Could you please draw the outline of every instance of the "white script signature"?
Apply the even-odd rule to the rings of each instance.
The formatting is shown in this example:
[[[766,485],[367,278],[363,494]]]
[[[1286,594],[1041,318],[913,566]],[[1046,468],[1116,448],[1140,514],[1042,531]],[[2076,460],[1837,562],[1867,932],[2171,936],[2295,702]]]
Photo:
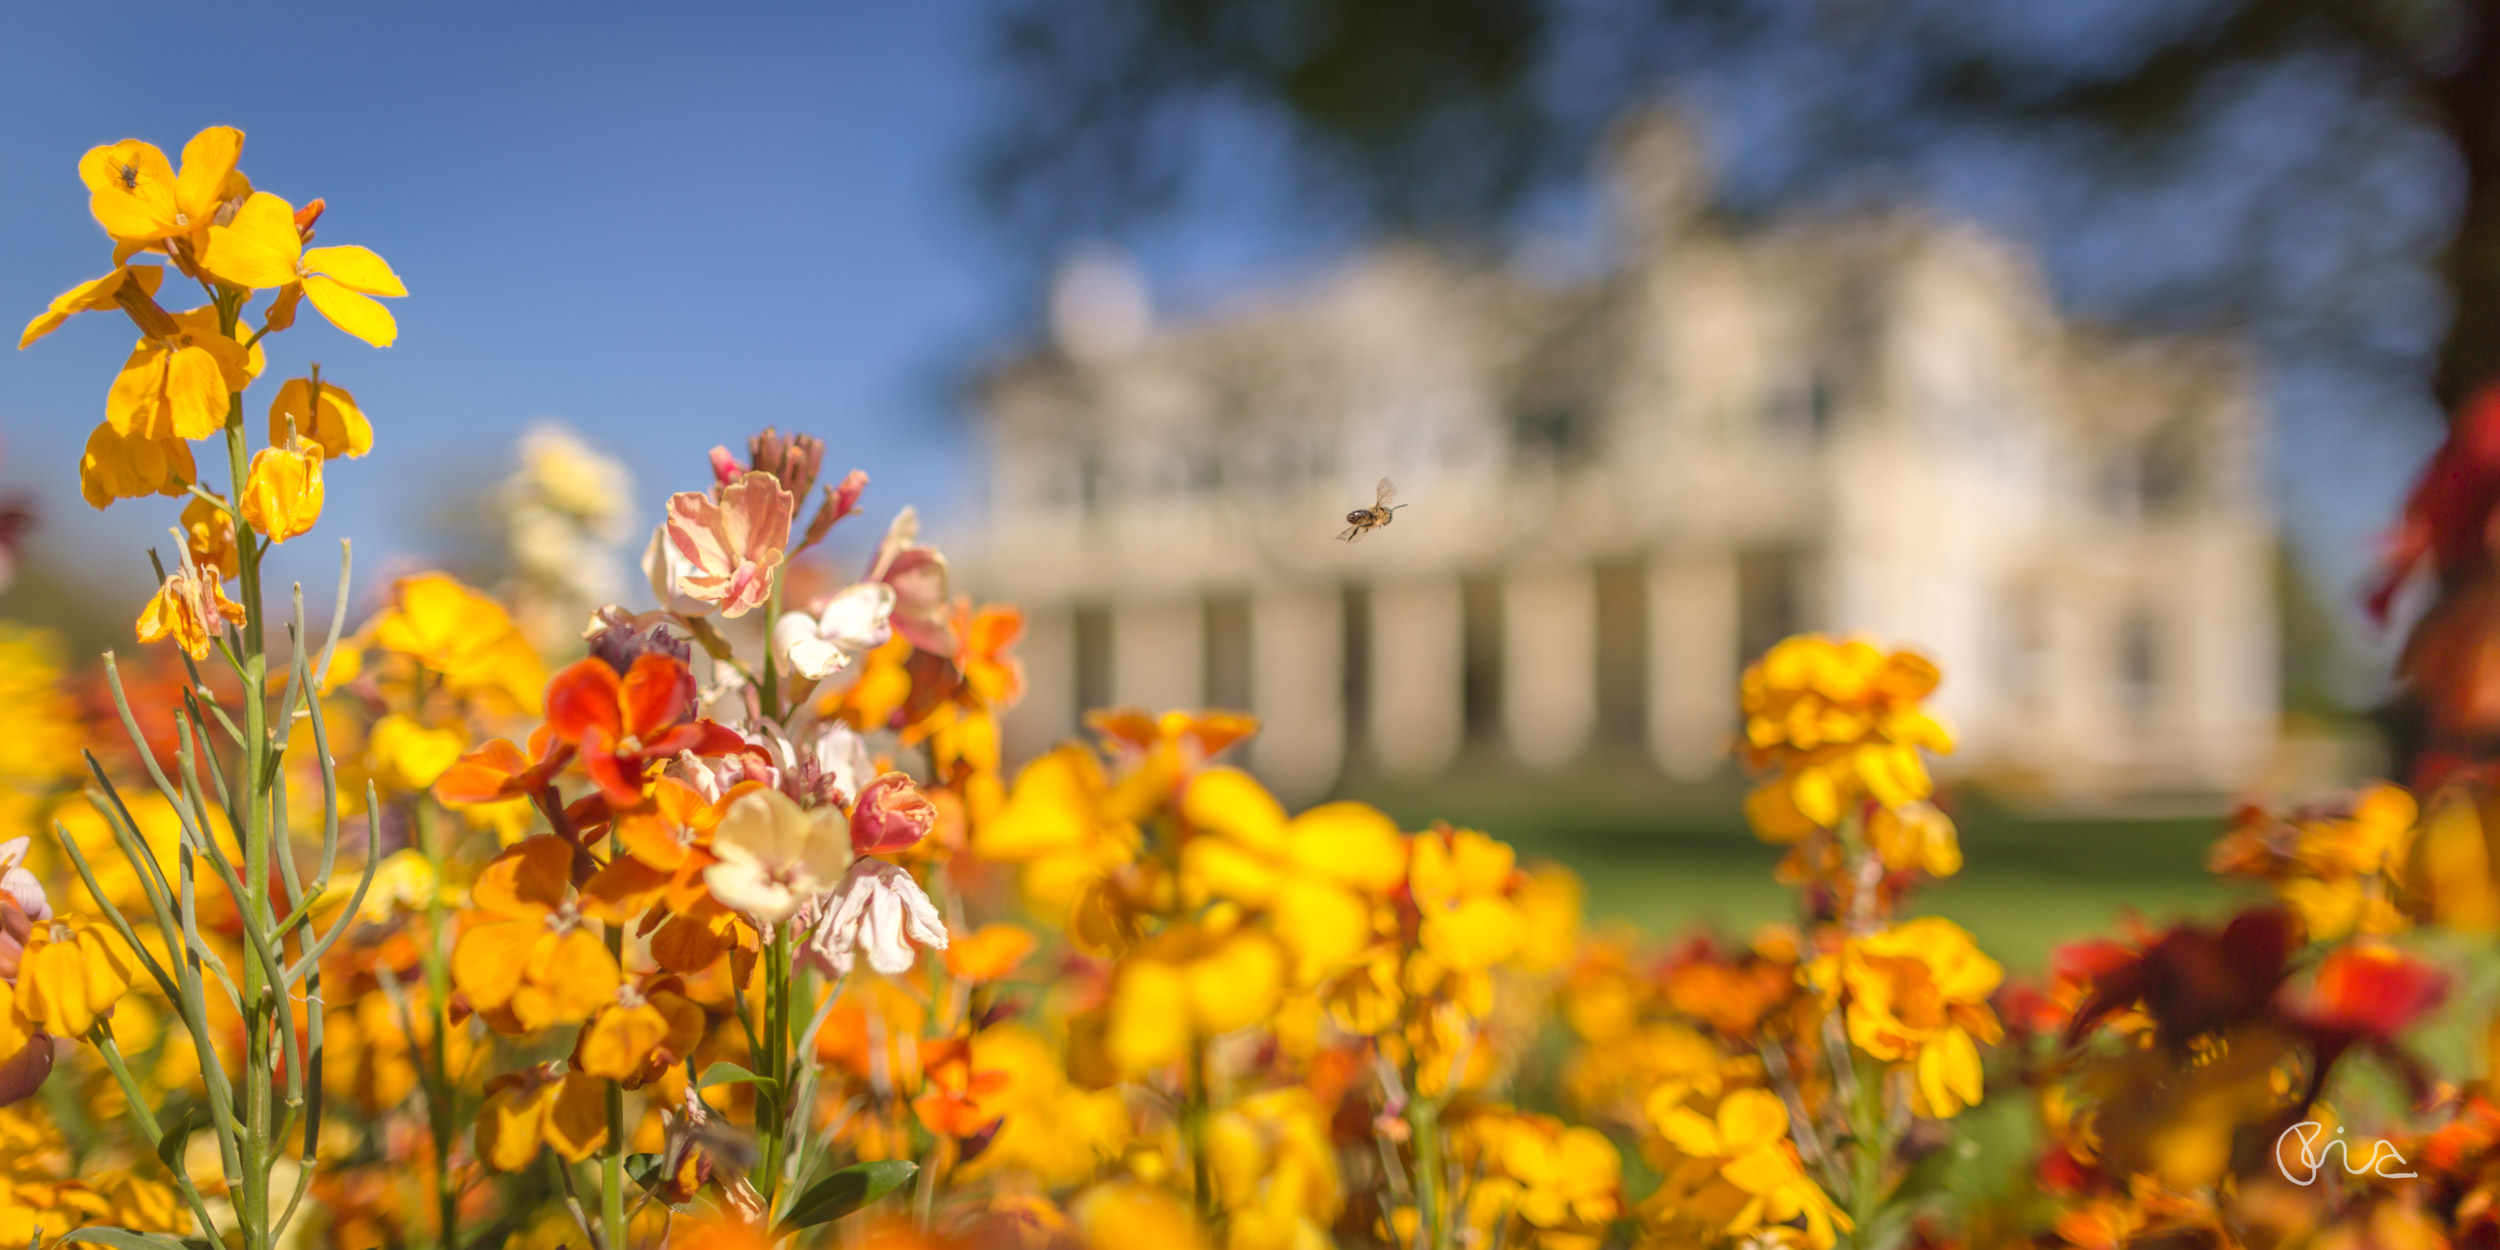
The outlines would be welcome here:
[[[2410,1166],[2391,1143],[2382,1140],[2374,1143],[2368,1158],[2356,1166],[2347,1142],[2341,1139],[2344,1129],[2336,1128],[2334,1137],[2320,1141],[2325,1132],[2323,1124],[2312,1121],[2302,1121],[2287,1128],[2277,1139],[2275,1150],[2278,1166],[2287,1180],[2305,1187],[2315,1183],[2330,1156],[2341,1152],[2344,1170],[2351,1175],[2376,1174],[2381,1177],[2393,1179],[2416,1177],[2417,1173],[2411,1171],[2387,1172],[2386,1165]],[[2299,1144],[2296,1156],[2287,1157],[2285,1143],[2296,1138]],[[2306,1169],[2306,1177],[2295,1173],[2295,1163]]]

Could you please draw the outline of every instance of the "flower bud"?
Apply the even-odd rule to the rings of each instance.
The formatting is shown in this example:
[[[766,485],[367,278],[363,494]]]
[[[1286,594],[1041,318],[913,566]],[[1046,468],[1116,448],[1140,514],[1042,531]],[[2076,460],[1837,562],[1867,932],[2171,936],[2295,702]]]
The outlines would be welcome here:
[[[242,492],[241,509],[247,522],[274,541],[282,542],[310,531],[319,517],[325,498],[322,445],[298,436],[290,448],[268,447],[255,455]]]
[[[891,771],[878,777],[864,788],[850,817],[851,841],[855,854],[872,854],[903,850],[917,843],[934,827],[938,812],[933,802],[918,790],[909,776]]]

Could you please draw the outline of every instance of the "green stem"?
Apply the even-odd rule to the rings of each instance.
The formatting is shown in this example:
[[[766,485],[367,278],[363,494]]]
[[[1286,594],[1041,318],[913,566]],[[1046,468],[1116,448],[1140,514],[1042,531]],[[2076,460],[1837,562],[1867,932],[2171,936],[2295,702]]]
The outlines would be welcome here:
[[[1215,1227],[1217,1206],[1206,1142],[1210,1103],[1207,1044],[1204,1039],[1193,1033],[1189,1046],[1182,1128],[1191,1160],[1194,1204],[1200,1226],[1211,1233]]]
[[[267,926],[271,831],[265,801],[270,753],[265,694],[266,656],[260,568],[263,548],[243,517],[241,503],[248,478],[248,451],[241,393],[231,394],[224,430],[229,460],[231,512],[239,558],[244,644],[239,666],[244,710],[243,766],[239,771],[244,897],[238,899],[245,926]],[[273,986],[253,960],[244,960],[242,996],[246,1015],[246,1140],[242,1143],[244,1182],[234,1201],[245,1250],[267,1250],[270,1234],[268,1179],[275,1152],[272,1087],[274,1072],[271,1040],[274,1029],[295,1027],[280,998],[283,987]],[[221,331],[231,338],[239,312],[240,300],[220,294],[218,301]]]
[[[1410,1104],[1407,1116],[1415,1152],[1415,1187],[1421,1244],[1433,1250],[1442,1250],[1445,1244],[1441,1218],[1440,1187],[1443,1167],[1437,1102],[1419,1095]]]
[[[428,930],[419,950],[428,992],[428,1009],[432,1034],[427,1051],[430,1087],[427,1092],[429,1128],[433,1149],[440,1250],[452,1250],[456,1246],[457,1193],[450,1174],[450,1157],[457,1121],[456,1092],[448,1066],[447,1047],[449,995],[448,961],[443,942],[450,929],[449,910],[443,900],[446,859],[439,817],[432,802],[422,794],[414,802],[414,819],[419,845],[432,870],[436,886],[427,905]]]
[[[772,639],[772,624],[781,614],[783,599],[783,580],[781,570],[776,569],[772,577],[764,612],[765,645],[763,654],[759,693],[763,715],[775,724],[782,723],[783,714],[779,701],[778,667]]]
[[[620,1082],[612,1079],[605,1084],[605,1107],[608,1135],[602,1166],[602,1219],[607,1250],[628,1250],[624,1163],[629,1143],[626,1138],[623,1088]],[[607,949],[621,972],[624,966],[622,924],[612,923],[605,926]],[[611,834],[609,847],[612,860],[622,853],[620,842]]]
[[[1861,1057],[1856,1060],[1858,1095],[1851,1111],[1854,1163],[1850,1200],[1850,1217],[1854,1225],[1850,1245],[1862,1250],[1875,1246],[1874,1223],[1881,1211],[1886,1167],[1891,1151],[1890,1118],[1883,1094],[1886,1071],[1881,1065]]]
[[[88,1036],[122,1089],[131,1114],[150,1145],[166,1163],[192,1210],[201,1232],[205,1233],[213,1227],[202,1197],[188,1176],[183,1162],[181,1143],[165,1143],[164,1132],[120,1052],[108,1021],[99,1019]]]

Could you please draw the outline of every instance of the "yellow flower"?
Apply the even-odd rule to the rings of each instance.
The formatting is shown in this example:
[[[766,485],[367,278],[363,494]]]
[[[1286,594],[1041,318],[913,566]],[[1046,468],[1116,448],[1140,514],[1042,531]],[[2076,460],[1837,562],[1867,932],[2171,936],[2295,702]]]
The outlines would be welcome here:
[[[1789,1113],[1776,1095],[1755,1088],[1730,1092],[1719,1104],[1714,1119],[1684,1106],[1673,1109],[1656,1127],[1674,1148],[1695,1159],[1723,1161],[1716,1174],[1747,1197],[1725,1229],[1737,1235],[1803,1218],[1809,1243],[1819,1250],[1829,1250],[1836,1242],[1835,1230],[1850,1231],[1853,1224],[1804,1172],[1789,1137]]]
[[[244,140],[244,132],[229,126],[211,126],[197,133],[184,148],[182,168],[178,175],[160,148],[134,138],[88,150],[79,162],[80,178],[90,190],[90,209],[97,222],[119,243],[151,243],[205,229],[226,202],[249,189],[235,169]]]
[[[351,393],[331,383],[320,382],[318,405],[311,403],[314,380],[301,377],[284,382],[269,406],[268,438],[272,447],[286,443],[291,434],[317,443],[328,459],[359,458],[371,450],[373,439],[370,423]]]
[[[484,1102],[476,1115],[475,1142],[478,1157],[497,1171],[517,1171],[530,1165],[542,1144],[551,1148],[568,1162],[580,1162],[607,1141],[603,1080],[580,1074],[555,1075],[543,1067],[494,1077],[486,1085]]]
[[[1549,1250],[1595,1250],[1620,1212],[1621,1159],[1614,1146],[1602,1134],[1585,1127],[1569,1127],[1551,1117],[1497,1110],[1470,1118],[1462,1129],[1462,1155],[1473,1155],[1486,1174],[1468,1193],[1468,1222],[1482,1237]]]
[[[108,391],[106,418],[114,430],[130,438],[206,438],[224,428],[231,396],[246,388],[259,371],[262,357],[257,348],[248,348],[222,333],[215,308],[206,306],[166,316],[163,324],[153,324],[157,313],[151,306],[142,325],[151,325],[148,335],[137,342]]]
[[[1976,1042],[1997,1043],[2003,1032],[1987,1000],[2002,980],[2002,967],[1979,951],[1967,932],[1947,919],[1926,916],[1866,937],[1850,939],[1839,954],[1820,957],[1805,974],[1823,994],[1828,1007],[1846,999],[1845,1018],[1850,1039],[1864,1053],[1882,1061],[1914,1063],[1913,1107],[1921,1114],[1944,1119],[1981,1100],[1983,1082]]]
[[[217,575],[190,562],[187,549],[184,561],[165,581],[144,608],[136,623],[137,640],[145,645],[170,637],[194,660],[207,657],[213,642],[228,624],[241,624],[245,618],[245,608],[227,596]]]
[[[1064,1058],[1039,1032],[1012,1022],[979,1033],[982,1070],[1003,1073],[1007,1078],[1002,1092],[982,1099],[983,1109],[1002,1118],[990,1147],[956,1174],[964,1181],[995,1173],[1028,1174],[1045,1189],[1061,1189],[1093,1177],[1105,1159],[1115,1157],[1130,1135],[1130,1119],[1123,1094],[1116,1090],[1087,1090],[1070,1083]]]
[[[1081,744],[1064,745],[1026,764],[1018,774],[1006,800],[994,817],[973,829],[971,848],[985,859],[1022,865],[1021,883],[1028,902],[1043,914],[1065,914],[1092,881],[1136,856],[1142,837],[1134,817],[1124,810],[1096,753]]]
[[[1526,917],[1509,897],[1515,870],[1515,852],[1507,845],[1478,832],[1442,830],[1416,836],[1410,843],[1409,887],[1421,916],[1420,941],[1424,951],[1446,967],[1462,972],[1481,972],[1511,957],[1525,938]]]
[[[1069,1208],[1088,1250],[1131,1250],[1138,1247],[1154,1247],[1158,1250],[1202,1250],[1207,1244],[1187,1204],[1170,1192],[1137,1181],[1121,1180],[1098,1184],[1077,1197]]]
[[[1897,807],[1879,806],[1868,816],[1865,838],[1887,868],[1896,872],[1918,866],[1931,877],[1942,878],[1956,874],[1963,862],[1953,821],[1930,803],[1914,802]]]
[[[1295,984],[1309,986],[1360,957],[1371,940],[1373,907],[1404,877],[1406,855],[1395,821],[1359,802],[1330,803],[1288,820],[1279,804],[1247,774],[1228,768],[1210,768],[1191,778],[1181,804],[1184,820],[1208,836],[1192,837],[1182,848],[1181,883],[1184,902],[1194,908],[1215,897],[1270,911],[1276,936],[1295,957]]]
[[[321,445],[300,437],[289,448],[267,447],[254,455],[241,496],[241,511],[247,523],[277,543],[308,533],[318,519],[324,503],[323,456]]]
[[[79,465],[82,496],[93,508],[104,509],[117,499],[183,494],[196,479],[197,471],[189,444],[178,436],[161,439],[125,437],[108,422],[96,427],[86,445]]]
[[[100,278],[85,282],[54,298],[45,310],[28,323],[21,335],[20,350],[55,330],[71,316],[81,312],[102,310],[114,307],[122,301],[124,284],[132,284],[140,295],[151,298],[162,283],[162,266],[123,266]]]
[[[366,746],[374,774],[388,789],[411,794],[431,786],[468,747],[468,736],[456,727],[429,727],[408,716],[394,712],[377,720],[368,731]]]
[[[400,579],[392,587],[390,607],[370,621],[361,632],[371,648],[410,657],[439,678],[455,693],[465,696],[493,693],[522,713],[537,714],[548,676],[542,663],[503,605],[441,573],[424,573]]]
[[[84,1037],[99,1016],[108,1014],[141,972],[135,957],[116,937],[100,928],[63,917],[37,927],[29,936],[18,970],[16,1013],[56,1037]]]
[[[1103,1056],[1121,1076],[1134,1079],[1183,1057],[1193,1039],[1204,1040],[1256,1025],[1275,1011],[1284,990],[1284,957],[1274,942],[1256,929],[1225,928],[1219,915],[1208,922],[1179,923],[1152,938],[1122,961],[1115,976],[1102,1039]]]
[[[254,191],[235,209],[230,220],[210,226],[198,257],[201,267],[225,282],[258,290],[300,285],[303,297],[340,329],[380,348],[395,341],[396,323],[392,314],[371,296],[404,297],[406,288],[384,260],[364,247],[342,246],[305,249],[294,206],[276,195]]]
[[[552,1024],[580,1022],[614,1000],[622,979],[619,967],[599,937],[584,926],[570,888],[571,848],[562,838],[540,834],[497,855],[480,876],[473,891],[474,908],[452,951],[451,978],[482,1016],[501,1032],[518,1033]]]
[[[1343,1194],[1330,1138],[1328,1113],[1310,1089],[1287,1087],[1248,1096],[1214,1117],[1206,1128],[1206,1146],[1218,1195],[1228,1217],[1226,1246],[1231,1250],[1293,1250],[1326,1243],[1328,1231],[1343,1206]]]
[[[180,527],[191,562],[205,570],[214,568],[221,581],[235,579],[240,573],[240,556],[235,540],[234,518],[222,506],[222,496],[216,503],[194,496],[185,506],[180,516]]]

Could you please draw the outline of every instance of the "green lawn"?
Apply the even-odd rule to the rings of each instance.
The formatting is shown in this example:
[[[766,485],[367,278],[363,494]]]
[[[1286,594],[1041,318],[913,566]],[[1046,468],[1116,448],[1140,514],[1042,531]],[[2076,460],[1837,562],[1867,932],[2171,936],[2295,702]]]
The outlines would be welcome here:
[[[1793,895],[1770,878],[1781,849],[1757,843],[1743,824],[1737,786],[1675,787],[1623,771],[1556,780],[1491,777],[1418,790],[1374,785],[1349,785],[1346,796],[1377,803],[1412,829],[1437,817],[1503,837],[1527,856],[1555,859],[1572,867],[1587,883],[1589,916],[1664,935],[1707,923],[1738,932],[1794,914]],[[1966,859],[1965,871],[1916,900],[1920,910],[1949,915],[1970,930],[1986,949],[2016,968],[2038,968],[2056,942],[2110,931],[2126,908],[2156,922],[2222,910],[2243,893],[2205,873],[2202,857],[2220,830],[2220,805],[2211,817],[2076,817],[2017,811],[1966,793],[1955,806]]]

